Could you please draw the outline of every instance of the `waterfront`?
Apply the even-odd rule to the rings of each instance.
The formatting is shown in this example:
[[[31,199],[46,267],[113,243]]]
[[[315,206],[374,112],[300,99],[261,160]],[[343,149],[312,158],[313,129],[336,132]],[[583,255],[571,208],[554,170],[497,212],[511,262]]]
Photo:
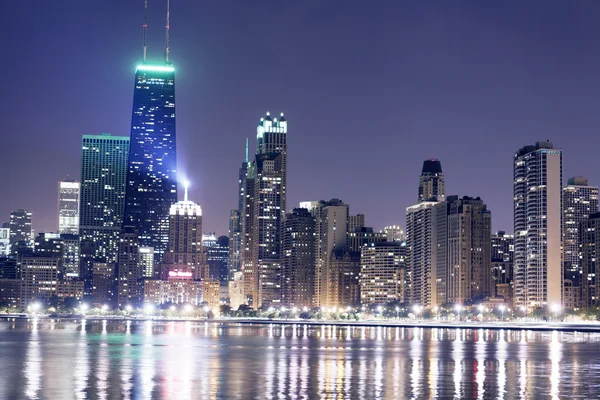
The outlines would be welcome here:
[[[510,330],[364,326],[252,325],[232,323],[198,322],[127,321],[33,320],[0,320],[0,373],[3,378],[0,393],[1,399],[40,398],[224,398],[518,398],[595,398],[600,390],[600,369],[594,365],[600,357],[600,333],[545,332]]]

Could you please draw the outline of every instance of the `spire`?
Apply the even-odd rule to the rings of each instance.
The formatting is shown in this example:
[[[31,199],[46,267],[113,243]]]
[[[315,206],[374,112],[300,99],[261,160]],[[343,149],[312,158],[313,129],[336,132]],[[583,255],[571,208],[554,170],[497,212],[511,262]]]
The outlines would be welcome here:
[[[145,63],[147,56],[147,10],[148,0],[144,0],[144,14],[143,35],[143,60]]]
[[[246,138],[245,156],[245,162],[248,163],[248,138]]]
[[[165,43],[165,62],[168,63],[169,61],[169,36],[170,22],[169,24],[170,16],[170,0],[167,0],[166,18],[166,22]]]

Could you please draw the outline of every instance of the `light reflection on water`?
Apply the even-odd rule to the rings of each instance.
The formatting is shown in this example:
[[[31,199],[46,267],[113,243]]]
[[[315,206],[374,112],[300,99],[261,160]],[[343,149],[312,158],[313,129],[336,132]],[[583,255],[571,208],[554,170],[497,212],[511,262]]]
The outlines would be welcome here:
[[[14,399],[27,398],[98,398],[102,399],[123,398],[147,399],[154,398],[268,398],[363,398],[372,399],[403,398],[549,398],[556,399],[565,397],[596,398],[600,388],[600,368],[596,364],[600,356],[600,334],[586,333],[535,332],[476,329],[472,330],[385,327],[247,325],[182,322],[139,322],[18,320],[0,322],[0,376],[11,385],[0,385],[0,398]]]

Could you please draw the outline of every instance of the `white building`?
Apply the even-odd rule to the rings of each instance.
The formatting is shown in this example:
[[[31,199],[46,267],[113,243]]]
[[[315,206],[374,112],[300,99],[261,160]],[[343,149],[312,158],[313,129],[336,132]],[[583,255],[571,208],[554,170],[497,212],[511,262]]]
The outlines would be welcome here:
[[[79,234],[79,218],[80,196],[80,183],[75,181],[59,181],[58,206],[58,233],[63,234]]]

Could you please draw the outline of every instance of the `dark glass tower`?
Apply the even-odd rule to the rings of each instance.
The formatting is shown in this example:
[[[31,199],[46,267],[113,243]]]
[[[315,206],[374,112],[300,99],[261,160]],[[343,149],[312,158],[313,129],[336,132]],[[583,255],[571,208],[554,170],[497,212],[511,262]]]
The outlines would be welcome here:
[[[177,202],[176,151],[175,98],[174,69],[170,63],[153,64],[143,63],[136,69],[130,144],[124,225],[134,227],[138,234],[139,245],[143,247],[153,247],[155,252],[154,263],[160,263],[167,246],[169,234],[169,210],[171,205]]]

